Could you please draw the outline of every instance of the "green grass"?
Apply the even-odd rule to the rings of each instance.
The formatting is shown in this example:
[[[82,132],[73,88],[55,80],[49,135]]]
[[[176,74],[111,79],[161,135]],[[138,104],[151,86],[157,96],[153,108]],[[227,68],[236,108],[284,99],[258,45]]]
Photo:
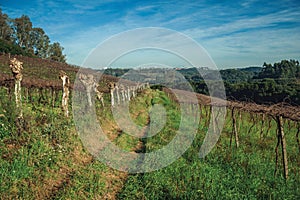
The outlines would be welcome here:
[[[281,160],[279,162],[278,171],[276,176],[274,176],[275,163],[276,125],[273,119],[271,123],[271,128],[267,134],[267,125],[265,124],[262,138],[260,139],[261,128],[259,124],[252,128],[248,135],[248,131],[252,125],[249,113],[242,113],[242,121],[239,128],[240,146],[237,150],[233,144],[230,148],[231,119],[228,115],[223,132],[217,144],[212,151],[203,160],[198,157],[199,150],[206,132],[205,121],[201,121],[199,128],[199,132],[191,147],[185,152],[183,156],[167,167],[154,172],[129,176],[124,188],[119,194],[118,199],[300,199],[300,175],[299,168],[300,160],[295,137],[296,129],[292,122],[289,128],[287,121],[284,125],[286,133],[288,158],[289,162],[289,179],[285,180],[283,176]],[[166,137],[168,141],[172,139],[172,130],[177,118],[180,116],[175,109],[171,109],[172,115],[171,122],[167,124],[166,131],[162,131],[160,137],[152,137],[146,141],[147,153],[158,147],[164,146],[166,142]],[[260,121],[260,116],[256,115],[255,117],[257,125]]]
[[[200,115],[205,118],[200,121],[197,135],[190,148],[177,160],[165,168],[149,173],[127,175],[112,169],[94,159],[83,147],[76,131],[72,119],[65,119],[60,108],[60,99],[57,99],[54,107],[48,102],[38,104],[38,92],[35,92],[33,102],[23,100],[24,116],[27,125],[20,136],[17,132],[17,128],[14,124],[15,115],[13,103],[9,99],[5,89],[0,87],[0,199],[102,199],[106,196],[122,199],[300,199],[300,160],[298,148],[295,137],[297,131],[295,122],[285,121],[284,126],[287,142],[287,147],[289,166],[289,177],[286,181],[283,176],[281,159],[279,164],[277,173],[274,177],[275,161],[276,131],[276,122],[271,118],[265,118],[263,133],[261,138],[261,123],[262,119],[260,115],[254,115],[254,127],[251,115],[247,113],[241,112],[241,120],[237,117],[240,146],[237,150],[233,142],[230,148],[230,138],[232,130],[232,124],[230,113],[227,117],[222,134],[217,144],[209,154],[203,159],[199,159],[199,151],[207,130],[206,111],[202,110]],[[156,135],[145,139],[138,139],[120,130],[114,119],[109,106],[110,99],[108,94],[104,95],[105,105],[104,109],[98,102],[96,106],[99,123],[112,142],[127,151],[138,151],[142,142],[144,146],[143,152],[152,152],[168,144],[174,137],[179,126],[181,114],[177,104],[171,101],[163,92],[147,90],[131,101],[129,107],[132,120],[140,126],[148,125],[150,117],[147,111],[155,104],[160,104],[164,106],[167,118],[165,127]],[[269,131],[267,122],[271,119]]]
[[[51,198],[64,199],[68,199],[79,198],[83,199],[91,197],[99,196],[105,185],[105,178],[100,175],[107,171],[108,167],[97,161],[93,161],[91,155],[85,151],[78,136],[73,123],[71,119],[65,119],[60,108],[45,104],[40,105],[36,101],[32,103],[23,102],[24,119],[26,122],[26,127],[19,136],[17,132],[12,119],[14,115],[11,108],[14,106],[9,104],[8,99],[3,88],[0,88],[1,95],[0,110],[1,115],[0,120],[0,181],[0,199],[47,199]]]

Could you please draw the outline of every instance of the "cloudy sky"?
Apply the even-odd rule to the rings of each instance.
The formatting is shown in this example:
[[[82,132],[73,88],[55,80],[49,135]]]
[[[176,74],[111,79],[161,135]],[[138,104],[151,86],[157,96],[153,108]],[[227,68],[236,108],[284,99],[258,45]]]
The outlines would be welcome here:
[[[250,66],[261,66],[264,62],[271,63],[277,62],[283,59],[295,59],[300,60],[300,2],[296,0],[250,0],[234,1],[230,0],[216,1],[209,0],[189,1],[184,0],[178,1],[135,1],[105,0],[101,1],[63,0],[56,1],[50,0],[0,0],[0,8],[12,18],[19,17],[23,14],[28,15],[33,23],[33,27],[42,27],[53,42],[58,41],[65,48],[64,52],[67,56],[67,62],[72,64],[81,65],[84,60],[97,45],[113,35],[132,29],[144,27],[162,27],[183,33],[199,43],[208,53],[219,68],[225,68]]]

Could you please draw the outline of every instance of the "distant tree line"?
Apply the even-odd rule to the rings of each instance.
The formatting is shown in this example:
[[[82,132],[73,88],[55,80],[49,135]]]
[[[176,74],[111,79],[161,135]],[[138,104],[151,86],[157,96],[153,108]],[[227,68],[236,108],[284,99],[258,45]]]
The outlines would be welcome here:
[[[300,69],[299,62],[295,60],[283,60],[273,64],[264,63],[261,72],[260,72],[247,82],[243,82],[234,84],[227,84],[226,88],[228,96],[240,100],[249,100],[253,101],[257,103],[277,103],[284,102],[296,105],[300,105]]]
[[[6,14],[2,12],[0,7],[0,51],[2,52],[22,55],[31,56],[35,56],[60,62],[66,62],[66,57],[63,53],[64,48],[57,42],[51,43],[49,37],[42,28],[38,27],[33,27],[31,20],[28,16],[24,15],[18,18],[12,19]]]
[[[225,86],[227,99],[231,100],[248,101],[263,104],[271,104],[283,102],[289,103],[293,105],[300,105],[300,69],[299,62],[295,60],[283,60],[273,64],[264,63],[261,67],[253,67],[233,69],[229,69],[219,70]],[[215,71],[204,68],[183,68],[176,70],[180,73],[188,80],[196,92],[208,95],[210,95],[207,86],[209,81],[211,85],[218,84],[213,82],[216,80],[215,74],[216,75]],[[129,70],[127,69],[115,68],[117,69],[107,69],[104,73],[115,76],[121,76]],[[202,76],[198,73],[201,72]],[[214,86],[218,88],[218,85]],[[176,85],[177,89],[178,85]]]
[[[295,60],[283,60],[273,64],[264,63],[262,68],[231,69],[221,70],[220,72],[224,82],[227,98],[231,100],[250,101],[261,104],[271,104],[285,102],[294,105],[300,105],[300,69],[299,62]],[[188,76],[187,77],[197,92],[205,94],[209,94],[206,84],[203,78],[196,74],[197,78]],[[205,81],[214,81],[209,72],[205,77]]]
[[[254,78],[258,79],[270,78],[277,79],[286,79],[284,78],[291,79],[300,79],[300,74],[299,61],[293,60],[283,60],[280,62],[272,64],[274,65],[265,63],[264,62],[262,71],[259,73],[257,77]]]

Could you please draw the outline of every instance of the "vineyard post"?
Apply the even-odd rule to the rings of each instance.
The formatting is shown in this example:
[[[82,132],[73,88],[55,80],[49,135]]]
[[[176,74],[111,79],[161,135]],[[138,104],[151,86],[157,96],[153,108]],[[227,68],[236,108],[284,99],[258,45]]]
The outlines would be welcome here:
[[[213,132],[216,133],[216,119],[214,114],[214,110],[215,106],[214,108],[212,104],[210,107],[210,112],[212,113],[210,113],[212,121],[213,128]]]
[[[13,74],[15,82],[15,92],[14,90],[15,97],[16,107],[18,119],[22,119],[23,118],[22,107],[21,87],[21,83],[23,75],[22,76],[23,62],[21,62],[15,58],[14,58],[10,60],[10,65],[9,65]]]
[[[135,98],[136,94],[135,93],[136,87],[134,86],[131,87],[132,93],[132,97]]]
[[[239,133],[241,129],[242,125],[243,127],[242,121],[243,123],[242,116],[242,112],[240,109],[238,112],[239,119],[238,117],[239,124],[238,122],[238,127],[237,132]]]
[[[99,84],[95,82],[97,81],[95,80],[94,79],[93,84],[94,92],[96,93],[98,100],[100,100],[103,107],[104,107],[104,104],[103,93],[98,90]]]
[[[288,164],[286,148],[286,141],[283,126],[283,121],[282,116],[276,116],[277,125],[278,129],[277,133],[278,135],[278,139],[280,139],[282,152],[282,158],[284,174],[285,179],[289,178],[288,177]]]
[[[129,102],[131,98],[131,95],[130,86],[127,86],[128,100]]]
[[[115,87],[117,99],[117,104],[120,104],[120,100],[119,87],[117,84]]]
[[[92,92],[93,90],[96,94],[98,99],[101,101],[102,105],[104,105],[103,99],[103,95],[98,89],[99,84],[97,83],[93,75],[89,74],[90,75],[80,74],[79,77],[80,80],[84,86],[86,90],[88,102],[89,107],[93,106],[92,105]]]
[[[125,101],[125,89],[123,85],[120,85],[121,92],[122,100],[123,104]]]
[[[68,117],[69,115],[68,107],[69,91],[69,87],[70,83],[69,78],[65,72],[61,70],[59,76],[63,83],[63,88],[62,105],[62,109],[63,111],[65,116]]]
[[[237,132],[236,117],[234,111],[236,109],[232,108],[231,112],[232,122],[232,134],[231,139],[232,141],[232,136],[234,135],[235,137],[235,141],[237,149],[239,146],[238,132]],[[231,140],[230,143],[231,144]]]
[[[127,91],[126,86],[123,86],[124,98],[124,104],[127,100],[128,102],[128,95]]]
[[[111,105],[113,108],[114,104],[114,95],[115,85],[112,81],[111,83],[110,81],[109,86],[111,97]]]

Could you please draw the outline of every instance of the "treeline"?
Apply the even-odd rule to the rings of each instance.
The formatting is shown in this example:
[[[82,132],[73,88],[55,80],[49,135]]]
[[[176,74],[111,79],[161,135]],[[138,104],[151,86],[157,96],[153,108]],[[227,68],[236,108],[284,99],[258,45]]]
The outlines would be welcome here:
[[[224,81],[227,97],[229,100],[248,101],[260,104],[271,104],[285,102],[294,105],[300,105],[300,69],[299,62],[295,60],[283,60],[273,64],[264,63],[260,71],[244,69],[232,69],[221,71],[221,75]],[[190,81],[194,87],[195,90],[200,93],[208,94],[207,87],[203,79],[196,81],[190,78]],[[213,81],[213,78],[208,75],[204,78],[209,81]]]
[[[252,102],[260,104],[273,104],[283,102],[293,105],[300,105],[300,69],[299,62],[295,60],[283,60],[277,63],[271,64],[264,63],[261,67],[254,67],[219,70],[224,83],[228,100],[234,100]],[[215,71],[205,68],[184,68],[180,69],[175,69],[179,72],[188,80],[193,87],[195,91],[202,94],[209,95],[209,93],[206,82],[213,82],[217,79]],[[113,69],[109,68],[104,71],[104,73],[115,76],[121,76],[126,73],[129,69],[120,69],[122,68]],[[146,72],[142,72],[141,75],[149,79]],[[170,69],[170,73],[175,70]],[[199,70],[201,74],[200,76]]]
[[[60,62],[66,62],[66,57],[63,53],[64,48],[60,44],[59,42],[54,42],[52,44],[49,37],[42,28],[38,27],[34,27],[29,17],[24,15],[18,18],[12,19],[6,14],[2,12],[0,7],[0,52],[9,53],[16,55],[35,56],[41,58],[47,59]]]

